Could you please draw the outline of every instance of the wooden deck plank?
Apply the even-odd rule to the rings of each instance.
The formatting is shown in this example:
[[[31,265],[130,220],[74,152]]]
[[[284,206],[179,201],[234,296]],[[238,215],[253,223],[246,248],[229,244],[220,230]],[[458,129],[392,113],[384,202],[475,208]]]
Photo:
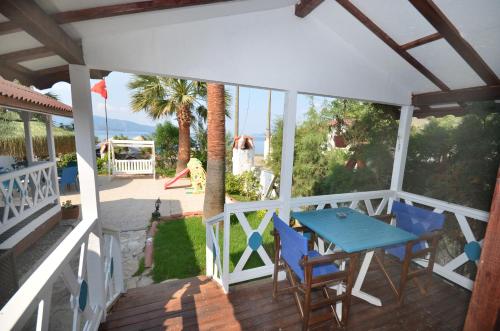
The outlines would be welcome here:
[[[200,276],[131,290],[120,298],[108,315],[106,323],[101,324],[100,330],[274,330],[278,329],[291,330],[300,330],[301,324],[298,311],[290,294],[282,294],[274,301],[272,297],[272,283],[270,279],[259,280],[230,287],[230,294],[226,295],[217,284],[206,277]],[[459,330],[463,325],[471,292],[451,285],[438,276],[434,276],[427,295],[421,295],[420,291],[412,284],[406,290],[405,303],[400,306],[379,269],[372,265],[366,279],[364,290],[381,298],[384,306],[376,307],[356,298],[352,300],[348,330]],[[397,281],[400,269],[398,265],[388,267],[389,272]],[[318,326],[313,330],[324,330],[335,329],[332,321]]]

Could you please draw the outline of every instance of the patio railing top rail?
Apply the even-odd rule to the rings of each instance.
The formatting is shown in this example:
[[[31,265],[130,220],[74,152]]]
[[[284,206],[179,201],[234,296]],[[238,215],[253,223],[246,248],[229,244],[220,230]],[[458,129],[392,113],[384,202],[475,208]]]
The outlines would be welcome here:
[[[33,165],[15,170],[0,174],[0,182],[7,180],[13,177],[22,176],[26,174],[27,173],[46,168],[50,166],[57,164],[55,162],[47,161],[40,161]]]

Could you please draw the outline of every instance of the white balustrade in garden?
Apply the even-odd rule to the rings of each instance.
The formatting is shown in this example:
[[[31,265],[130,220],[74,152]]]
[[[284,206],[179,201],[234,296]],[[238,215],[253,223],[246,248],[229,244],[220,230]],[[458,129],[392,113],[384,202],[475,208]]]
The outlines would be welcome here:
[[[42,162],[42,163],[0,175],[0,208],[1,212],[0,225],[0,233],[2,233],[24,220],[44,207],[55,202],[58,202],[59,196],[57,177],[57,170],[55,162]],[[58,203],[56,209],[60,209]]]
[[[3,308],[0,312],[0,323],[2,330],[22,329],[32,316],[36,312],[36,330],[49,330],[51,319],[51,306],[52,292],[56,281],[62,280],[71,295],[67,303],[73,312],[71,321],[65,321],[64,325],[71,325],[71,330],[97,330],[101,321],[105,318],[106,310],[118,297],[124,290],[122,274],[120,244],[117,232],[109,230],[102,230],[98,220],[84,219],[69,234],[32,274]],[[78,260],[77,268],[72,268],[74,260]]]

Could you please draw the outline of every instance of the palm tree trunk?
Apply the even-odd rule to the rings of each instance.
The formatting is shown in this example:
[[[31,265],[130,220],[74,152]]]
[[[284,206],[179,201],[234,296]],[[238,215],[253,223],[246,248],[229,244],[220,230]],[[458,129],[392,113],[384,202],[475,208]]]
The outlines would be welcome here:
[[[177,117],[179,128],[178,158],[177,159],[176,173],[180,172],[186,168],[190,158],[191,141],[190,136],[191,113],[188,107],[181,107],[177,112]]]
[[[220,213],[224,210],[225,196],[225,100],[224,85],[218,84],[213,84],[207,83],[207,102],[208,106],[207,121],[208,152],[207,169],[207,176],[204,203],[204,210],[203,214],[204,220]]]

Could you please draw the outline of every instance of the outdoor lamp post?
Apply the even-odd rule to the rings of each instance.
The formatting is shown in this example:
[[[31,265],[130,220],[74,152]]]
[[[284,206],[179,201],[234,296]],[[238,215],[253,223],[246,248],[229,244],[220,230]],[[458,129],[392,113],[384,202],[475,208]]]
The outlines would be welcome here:
[[[155,200],[155,210],[152,214],[152,218],[153,220],[157,220],[159,219],[161,215],[159,211],[160,205],[161,205],[161,201],[160,198],[157,198],[156,202]]]

